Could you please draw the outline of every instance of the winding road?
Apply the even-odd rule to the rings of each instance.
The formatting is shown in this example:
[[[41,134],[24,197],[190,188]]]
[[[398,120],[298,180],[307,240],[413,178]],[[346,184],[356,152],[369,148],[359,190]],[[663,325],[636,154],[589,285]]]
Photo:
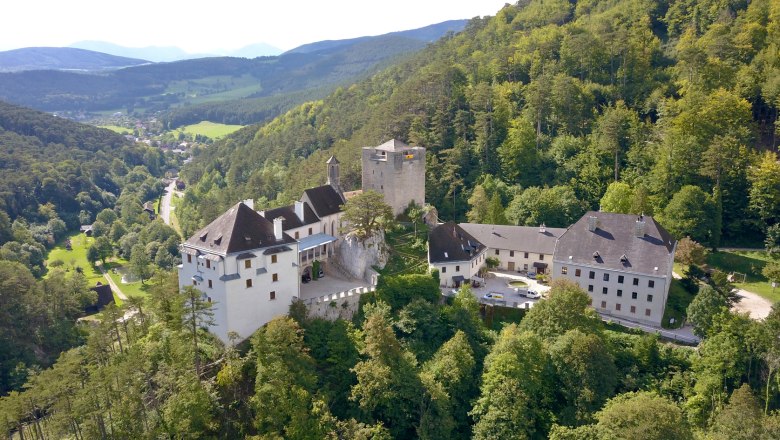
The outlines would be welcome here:
[[[163,220],[165,224],[170,225],[171,223],[170,219],[170,215],[172,208],[172,199],[175,189],[175,180],[172,180],[170,184],[166,187],[159,206],[159,215]]]

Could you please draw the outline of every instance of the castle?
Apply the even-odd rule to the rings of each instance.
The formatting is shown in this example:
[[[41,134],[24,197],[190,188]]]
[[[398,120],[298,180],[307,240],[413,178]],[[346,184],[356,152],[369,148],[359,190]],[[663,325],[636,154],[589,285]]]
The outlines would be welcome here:
[[[332,155],[327,162],[327,184],[306,189],[299,200],[288,206],[272,209],[255,211],[252,201],[240,202],[181,244],[182,264],[178,267],[180,288],[192,286],[198,289],[206,301],[215,303],[213,307],[215,325],[209,329],[222,340],[227,342],[229,333],[236,332],[240,339],[245,339],[275,316],[286,314],[292,301],[300,296],[300,282],[316,277],[315,268],[327,272],[329,262],[334,257],[339,241],[343,239],[342,208],[346,200],[340,182],[340,162]],[[412,202],[423,205],[425,190],[425,149],[392,140],[379,146],[363,148],[363,189],[382,193],[395,214],[401,213]]]

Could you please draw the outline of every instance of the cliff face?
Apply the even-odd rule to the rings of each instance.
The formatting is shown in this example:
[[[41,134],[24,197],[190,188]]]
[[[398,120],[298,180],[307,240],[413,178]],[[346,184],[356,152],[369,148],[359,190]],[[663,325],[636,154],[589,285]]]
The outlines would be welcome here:
[[[362,241],[353,235],[348,235],[338,242],[335,259],[335,265],[346,275],[352,278],[359,279],[363,279],[370,282],[373,274],[372,266],[384,267],[387,262],[389,254],[385,242],[384,232],[377,232],[376,234]]]

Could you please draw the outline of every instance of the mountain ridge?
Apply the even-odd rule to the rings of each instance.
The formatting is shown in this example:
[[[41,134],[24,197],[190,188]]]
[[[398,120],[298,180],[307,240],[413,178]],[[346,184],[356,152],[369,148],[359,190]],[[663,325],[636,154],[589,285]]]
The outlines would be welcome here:
[[[65,70],[98,71],[150,64],[146,59],[122,57],[95,51],[77,48],[43,47],[29,47],[0,52],[0,72],[15,72],[31,70]]]

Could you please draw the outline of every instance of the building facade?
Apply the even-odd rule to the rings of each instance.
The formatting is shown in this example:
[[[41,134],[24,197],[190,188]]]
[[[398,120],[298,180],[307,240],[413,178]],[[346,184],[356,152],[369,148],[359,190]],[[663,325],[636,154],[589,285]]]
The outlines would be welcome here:
[[[454,222],[450,222],[439,225],[429,232],[428,254],[429,270],[438,269],[441,286],[450,287],[457,287],[477,276],[484,263],[487,256],[487,248],[475,238]]]
[[[552,273],[553,267],[553,256],[557,239],[567,230],[562,228],[548,228],[543,225],[536,227],[466,223],[459,223],[460,227],[487,247],[487,257],[493,257],[499,260],[499,269],[512,272],[531,273]]]
[[[589,212],[558,238],[553,258],[554,264],[553,279],[564,278],[575,282],[589,294],[592,305],[600,313],[656,326],[661,324],[672,278],[673,262],[676,242],[668,232],[651,217],[598,212]]]
[[[364,191],[373,190],[384,195],[385,201],[392,208],[394,216],[404,212],[411,202],[421,206],[425,206],[425,180],[426,152],[425,148],[409,145],[394,139],[375,147],[363,147],[362,152],[362,187]]]
[[[241,201],[181,245],[182,263],[179,267],[179,282],[180,288],[190,285],[198,289],[206,300],[213,303],[215,325],[209,330],[226,343],[229,332],[236,332],[241,340],[249,337],[253,332],[276,316],[286,314],[293,298],[299,296],[298,242],[283,232],[281,220],[270,222]]]

